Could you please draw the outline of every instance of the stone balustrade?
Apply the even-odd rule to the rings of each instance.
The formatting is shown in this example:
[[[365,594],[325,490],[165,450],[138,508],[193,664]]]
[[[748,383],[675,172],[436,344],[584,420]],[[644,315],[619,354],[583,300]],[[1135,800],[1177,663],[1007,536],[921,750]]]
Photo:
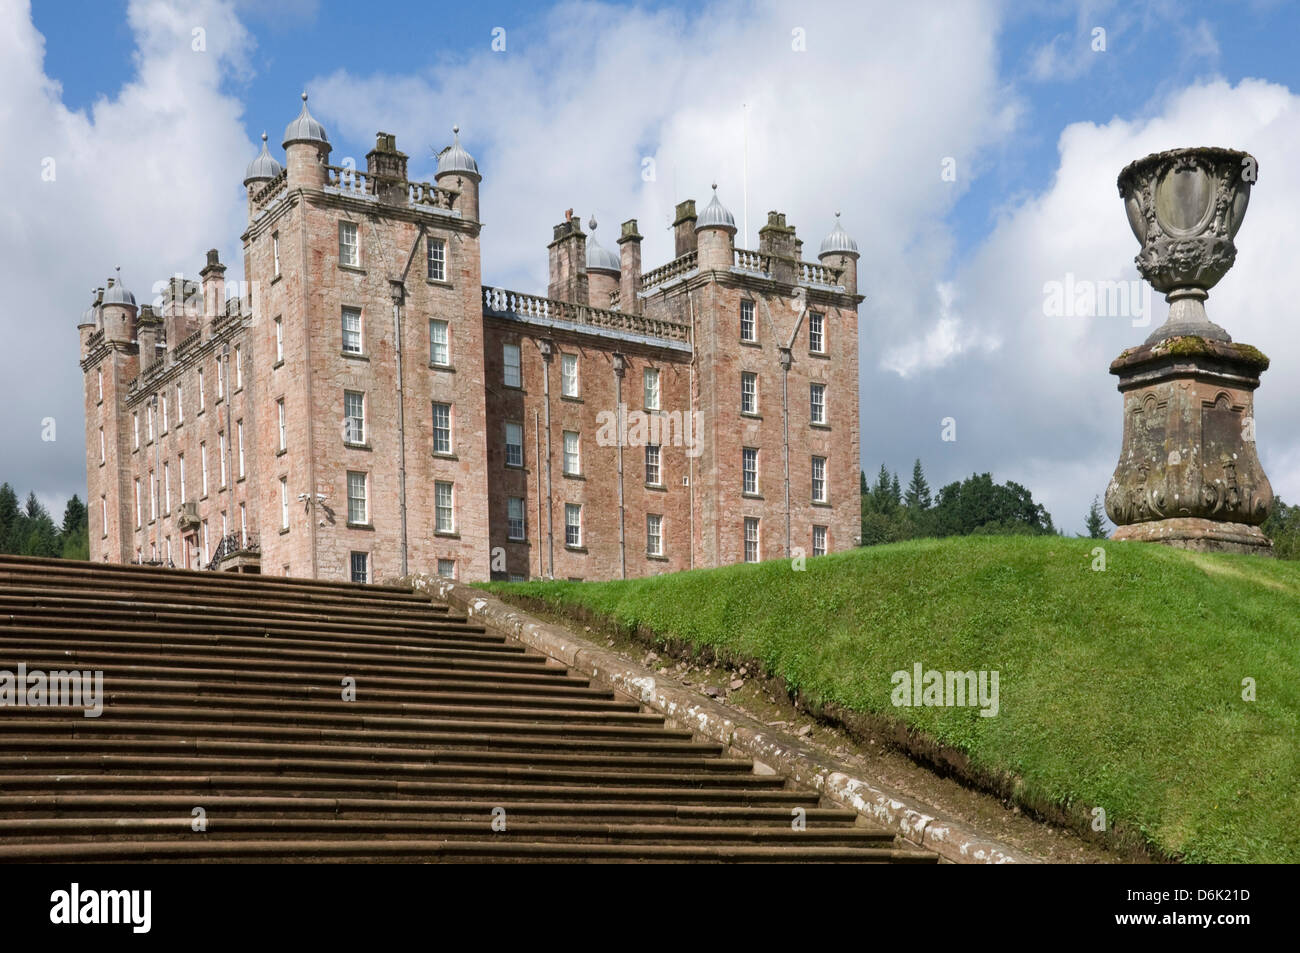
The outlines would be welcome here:
[[[527,320],[532,319],[564,322],[577,325],[684,343],[690,341],[690,329],[687,324],[653,318],[636,314],[575,304],[518,292],[483,286],[483,306],[485,314],[510,315]]]
[[[734,252],[734,268],[739,271],[766,276],[770,276],[770,256],[751,250],[736,248]]]
[[[287,169],[281,171],[277,176],[269,181],[258,191],[253,194],[252,201],[255,208],[261,208],[265,206],[273,199],[287,188]]]
[[[696,251],[691,251],[667,263],[641,275],[641,290],[644,292],[686,274],[697,267],[698,256]]]
[[[448,211],[453,211],[456,197],[460,194],[453,190],[443,188],[428,182],[407,182],[409,193],[409,203],[414,206],[438,209]]]
[[[359,197],[364,196],[374,196],[376,192],[376,179],[364,170],[358,169],[348,166],[336,166],[326,165],[326,187],[336,189],[341,193]]]
[[[841,285],[842,269],[837,269],[817,263],[805,262],[799,262],[797,267],[798,283],[806,285],[820,285],[834,287]]]

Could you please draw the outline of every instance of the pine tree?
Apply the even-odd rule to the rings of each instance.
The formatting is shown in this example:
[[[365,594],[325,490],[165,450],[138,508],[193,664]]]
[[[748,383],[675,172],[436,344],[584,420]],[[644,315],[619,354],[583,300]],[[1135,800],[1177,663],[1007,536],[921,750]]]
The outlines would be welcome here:
[[[931,492],[924,474],[921,462],[918,457],[914,464],[913,473],[905,497],[906,504],[909,510],[915,511],[930,508],[932,501]]]
[[[14,553],[19,549],[15,542],[21,516],[17,495],[11,485],[7,482],[0,486],[0,552],[7,553]]]
[[[60,554],[63,558],[84,560],[89,558],[88,512],[84,503],[74,494],[67,504],[59,537]]]
[[[1085,523],[1089,538],[1102,539],[1107,535],[1105,527],[1106,519],[1099,501],[1099,497],[1095,496],[1088,513]]]
[[[902,501],[902,494],[900,482],[896,472],[892,476],[890,486],[890,497],[893,509],[900,508]]]

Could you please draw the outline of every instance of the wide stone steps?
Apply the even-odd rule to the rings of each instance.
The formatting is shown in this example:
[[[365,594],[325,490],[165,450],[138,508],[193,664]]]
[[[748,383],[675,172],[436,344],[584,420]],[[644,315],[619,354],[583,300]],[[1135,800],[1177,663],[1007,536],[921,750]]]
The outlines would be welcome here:
[[[0,556],[0,671],[102,672],[104,711],[88,719],[80,708],[0,705],[0,860],[28,862],[501,861],[933,862],[937,859],[741,758],[665,724],[662,717],[407,589]]]

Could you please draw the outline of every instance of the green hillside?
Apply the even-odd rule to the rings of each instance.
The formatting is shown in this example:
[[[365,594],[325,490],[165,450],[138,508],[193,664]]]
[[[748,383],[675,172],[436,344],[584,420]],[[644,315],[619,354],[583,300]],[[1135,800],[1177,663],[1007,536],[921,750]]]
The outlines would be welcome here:
[[[740,659],[755,660],[810,698],[903,724],[969,757],[971,773],[1034,809],[1065,813],[1082,829],[1103,806],[1113,837],[1141,841],[1160,853],[1192,862],[1300,861],[1300,564],[1252,557],[1200,555],[1158,546],[1104,541],[1107,569],[1093,571],[1095,540],[1054,537],[966,537],[885,545],[809,559],[803,572],[782,561],[607,583],[534,582],[488,586],[504,595],[539,599],[559,611],[577,609]],[[918,662],[924,669],[999,672],[999,713],[983,718],[978,707],[898,707],[891,703],[892,672],[911,671]],[[1243,701],[1243,678],[1255,681],[1256,701]]]

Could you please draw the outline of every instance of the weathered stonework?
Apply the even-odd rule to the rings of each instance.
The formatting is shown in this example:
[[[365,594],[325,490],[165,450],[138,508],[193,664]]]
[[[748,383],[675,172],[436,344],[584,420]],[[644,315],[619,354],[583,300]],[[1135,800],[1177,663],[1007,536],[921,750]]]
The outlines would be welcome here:
[[[734,227],[699,224],[693,200],[678,208],[675,261],[642,274],[636,221],[622,223],[617,270],[608,256],[589,273],[579,219],[570,215],[553,231],[548,298],[483,287],[478,215],[480,175],[458,142],[440,155],[436,185],[406,181],[406,158],[391,134],[379,133],[364,170],[329,165],[330,145],[305,109],[286,132],[284,168],[265,151],[249,168],[242,293],[226,299],[225,266],[211,252],[199,282],[181,280],[159,310],[113,302],[93,306],[79,326],[86,398],[86,443],[93,560],[141,560],[346,580],[358,555],[372,581],[408,570],[446,571],[463,580],[548,576],[588,579],[616,578],[812,553],[815,538],[831,552],[856,545],[859,521],[857,255],[853,249],[801,263],[793,228],[775,211],[757,252],[734,249]],[[344,419],[346,393],[364,395],[364,436],[348,440]],[[348,473],[366,476],[366,512],[349,519]],[[742,451],[758,450],[757,486],[745,493]],[[450,408],[450,443],[435,445],[435,408]],[[451,524],[439,523],[438,486],[453,488]],[[170,407],[150,438],[145,417],[154,398]],[[756,406],[741,408],[742,373],[756,375]],[[581,507],[580,539],[566,539],[566,507]],[[434,360],[433,322],[445,322],[446,360]],[[566,466],[565,433],[579,435],[577,471]],[[646,406],[646,371],[658,373],[658,408]],[[823,385],[824,420],[812,419],[810,387]],[[824,462],[821,499],[813,499],[813,456]],[[354,341],[344,342],[343,311],[360,316]],[[658,468],[647,466],[646,444],[659,445]],[[760,527],[746,553],[745,519]],[[506,427],[523,440],[507,457]],[[144,514],[135,519],[135,482],[140,482]],[[656,419],[658,433],[638,428],[636,417]],[[157,515],[149,514],[149,486],[159,498]],[[343,234],[356,258],[344,261]]]
[[[1246,153],[1217,149],[1186,149],[1151,155],[1126,167],[1118,182],[1134,234],[1144,246],[1136,261],[1140,272],[1171,304],[1169,319],[1139,347],[1127,349],[1110,365],[1124,399],[1124,432],[1120,459],[1105,496],[1106,510],[1117,527],[1114,539],[1158,542],[1201,551],[1271,553],[1271,543],[1258,527],[1265,521],[1274,496],[1256,453],[1253,394],[1270,362],[1257,348],[1232,342],[1228,333],[1208,319],[1202,302],[1235,261],[1234,237],[1241,224],[1258,167]]]

